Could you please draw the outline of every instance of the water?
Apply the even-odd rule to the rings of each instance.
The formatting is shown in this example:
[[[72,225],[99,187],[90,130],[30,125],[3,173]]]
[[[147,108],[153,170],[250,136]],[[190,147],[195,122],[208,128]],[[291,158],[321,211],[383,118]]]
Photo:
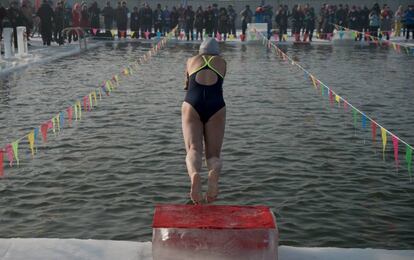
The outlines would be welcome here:
[[[396,172],[393,160],[392,143],[388,143],[386,161],[382,160],[380,137],[372,144],[370,131],[353,127],[352,113],[330,106],[327,98],[322,98],[304,78],[302,73],[278,60],[276,56],[258,45],[227,45],[223,51],[228,64],[228,72],[224,87],[228,112],[223,154],[224,165],[218,204],[267,205],[276,213],[282,244],[297,246],[321,246],[414,249],[414,184],[410,183],[405,165]],[[184,93],[183,89],[185,60],[194,54],[197,46],[181,44],[169,46],[125,82],[109,97],[102,100],[97,109],[83,115],[83,119],[72,128],[66,127],[56,138],[51,135],[49,143],[40,145],[36,159],[31,161],[27,144],[21,144],[21,168],[6,169],[6,177],[0,181],[0,237],[45,237],[150,241],[152,233],[151,224],[154,205],[158,203],[184,203],[188,202],[189,182],[184,162],[185,154],[181,131],[180,108]],[[413,78],[413,58],[392,51],[365,48],[321,46],[303,47],[297,48],[289,47],[286,51],[332,89],[409,143],[414,145],[412,101],[414,97]],[[86,53],[30,68],[20,75],[16,73],[2,79],[0,91],[0,139],[2,145],[26,134],[31,128],[49,119],[95,87],[101,80],[109,78],[127,63],[133,61],[149,48],[148,44],[109,44]]]

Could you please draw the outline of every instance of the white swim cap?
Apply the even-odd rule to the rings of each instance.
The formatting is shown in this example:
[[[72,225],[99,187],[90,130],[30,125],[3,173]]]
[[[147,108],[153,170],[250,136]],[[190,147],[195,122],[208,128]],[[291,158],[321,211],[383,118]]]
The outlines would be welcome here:
[[[199,54],[203,54],[218,55],[220,54],[219,44],[218,43],[214,38],[208,37],[201,43],[199,50]]]

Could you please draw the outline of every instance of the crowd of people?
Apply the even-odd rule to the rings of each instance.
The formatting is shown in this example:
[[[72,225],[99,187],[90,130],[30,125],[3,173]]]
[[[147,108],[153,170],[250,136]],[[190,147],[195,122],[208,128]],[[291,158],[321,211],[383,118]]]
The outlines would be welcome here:
[[[410,32],[414,35],[414,6],[410,5],[405,10],[401,5],[394,13],[386,4],[381,7],[377,3],[370,9],[366,6],[333,5],[323,4],[317,15],[311,5],[294,5],[290,11],[288,5],[280,5],[274,13],[271,5],[261,6],[252,11],[248,5],[241,11],[237,11],[230,5],[226,7],[220,7],[216,4],[204,8],[200,6],[194,11],[191,5],[171,8],[157,4],[153,10],[147,2],[140,7],[135,6],[130,12],[125,1],[119,2],[116,7],[112,7],[110,0],[102,10],[96,1],[88,5],[84,2],[70,6],[63,0],[58,0],[55,4],[50,0],[45,0],[36,10],[32,6],[30,0],[23,0],[20,5],[17,1],[12,1],[7,9],[0,5],[0,20],[1,28],[8,27],[26,26],[28,37],[33,30],[41,33],[44,45],[50,45],[52,41],[62,45],[65,40],[76,40],[79,35],[72,32],[64,33],[64,28],[71,27],[81,27],[84,31],[94,35],[102,31],[110,34],[115,28],[119,37],[126,37],[128,27],[133,38],[147,38],[157,34],[163,35],[178,25],[185,33],[187,40],[202,39],[204,35],[217,36],[225,40],[229,34],[236,36],[236,29],[237,19],[241,20],[242,38],[246,34],[247,24],[253,22],[262,22],[268,24],[268,36],[277,33],[280,41],[285,40],[289,27],[296,41],[300,41],[302,36],[304,41],[311,41],[316,28],[319,38],[329,38],[332,34],[336,25],[367,33],[373,36],[385,37],[389,39],[391,32],[396,36],[404,35],[408,40]]]

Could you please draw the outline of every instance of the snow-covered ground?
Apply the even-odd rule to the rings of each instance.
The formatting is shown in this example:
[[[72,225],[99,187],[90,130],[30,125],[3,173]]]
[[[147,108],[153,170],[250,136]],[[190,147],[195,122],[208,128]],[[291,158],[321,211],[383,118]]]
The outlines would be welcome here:
[[[147,260],[152,259],[152,247],[151,242],[140,242],[122,241],[100,240],[59,239],[37,238],[27,238],[23,239],[17,238],[11,239],[0,239],[0,260],[44,260],[48,259],[69,260],[77,259],[100,260],[112,260],[116,259],[121,260]],[[313,248],[306,248],[286,246],[279,246],[279,260],[414,260],[414,250],[391,250],[375,249]]]

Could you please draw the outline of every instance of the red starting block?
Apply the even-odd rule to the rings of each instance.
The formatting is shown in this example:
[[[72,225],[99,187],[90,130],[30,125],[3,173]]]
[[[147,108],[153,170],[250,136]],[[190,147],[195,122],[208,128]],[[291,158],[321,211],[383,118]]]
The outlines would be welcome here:
[[[268,207],[262,206],[236,206],[214,205],[156,205],[153,223],[152,251],[154,260],[183,260],[187,259],[208,260],[221,260],[268,259],[277,260],[278,238],[278,232],[275,217]]]

